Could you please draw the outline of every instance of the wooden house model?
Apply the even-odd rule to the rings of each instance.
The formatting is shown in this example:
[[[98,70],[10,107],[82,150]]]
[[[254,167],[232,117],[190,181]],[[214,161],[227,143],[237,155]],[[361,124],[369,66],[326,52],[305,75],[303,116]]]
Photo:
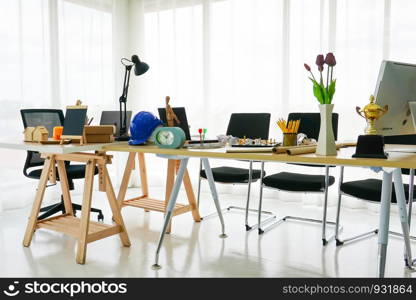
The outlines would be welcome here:
[[[37,142],[44,141],[48,140],[48,137],[49,133],[45,126],[37,126],[33,132],[33,141]]]
[[[24,140],[25,142],[29,142],[33,141],[33,133],[35,129],[35,127],[29,127],[25,128],[25,129],[23,133],[24,133]]]

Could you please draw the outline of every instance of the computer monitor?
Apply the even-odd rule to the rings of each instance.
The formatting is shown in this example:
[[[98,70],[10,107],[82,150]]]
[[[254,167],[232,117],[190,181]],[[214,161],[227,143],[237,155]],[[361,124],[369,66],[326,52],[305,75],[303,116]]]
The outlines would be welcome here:
[[[120,112],[118,111],[102,111],[100,122],[100,125],[113,125],[116,127],[116,131],[115,136],[119,136],[120,122]],[[127,133],[129,128],[132,114],[132,111],[127,111],[127,117],[126,121],[127,127]]]
[[[186,140],[191,140],[190,132],[185,109],[184,107],[175,107],[173,108],[172,108],[177,117],[180,122],[179,124],[175,121],[174,120],[174,125],[181,128],[185,133]],[[159,117],[161,121],[165,124],[167,123],[166,114],[166,109],[164,108],[158,108]]]
[[[377,82],[375,93],[376,103],[383,107],[388,104],[388,112],[377,121],[375,125],[378,133],[385,136],[415,134],[416,132],[413,117],[416,117],[416,106],[411,103],[416,101],[416,65],[390,61],[383,61],[381,65]]]

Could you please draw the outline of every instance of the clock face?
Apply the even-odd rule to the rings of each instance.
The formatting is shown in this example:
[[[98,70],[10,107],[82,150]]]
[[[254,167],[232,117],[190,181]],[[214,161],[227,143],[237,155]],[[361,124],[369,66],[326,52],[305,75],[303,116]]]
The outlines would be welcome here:
[[[172,145],[174,141],[174,136],[173,132],[165,130],[160,130],[157,135],[156,138],[161,145]]]

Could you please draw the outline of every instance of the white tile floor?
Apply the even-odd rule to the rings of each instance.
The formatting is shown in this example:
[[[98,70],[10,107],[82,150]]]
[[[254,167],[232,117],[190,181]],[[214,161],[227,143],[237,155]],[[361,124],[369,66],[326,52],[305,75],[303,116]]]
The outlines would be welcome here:
[[[376,276],[377,260],[377,236],[342,247],[336,248],[333,242],[324,248],[321,243],[321,226],[289,221],[258,237],[257,231],[244,232],[243,214],[233,213],[224,214],[228,239],[219,239],[220,225],[218,218],[210,218],[198,223],[194,223],[190,214],[185,214],[174,218],[172,234],[166,237],[160,256],[161,270],[155,271],[151,269],[163,219],[162,214],[153,212],[146,213],[142,210],[128,207],[123,209],[123,214],[132,244],[131,248],[122,248],[117,235],[88,245],[86,265],[75,264],[76,241],[72,238],[46,230],[38,230],[35,234],[30,248],[22,247],[22,240],[30,207],[17,210],[3,212],[0,216],[0,277],[183,277],[372,277]],[[378,214],[366,210],[344,208],[342,214],[345,236],[375,227],[378,222]],[[295,202],[264,198],[264,208],[282,214],[293,214],[321,218],[321,207],[302,204]],[[386,276],[395,277],[416,277],[416,273],[403,268],[403,242],[397,238],[390,238]],[[221,194],[222,207],[244,204],[244,195]],[[103,208],[106,218],[105,222],[109,222],[111,216],[103,193],[95,193],[93,206]],[[214,209],[209,193],[203,193],[202,198],[201,211],[203,215]],[[398,216],[392,213],[391,224],[392,229],[398,229]],[[156,197],[163,195],[163,189],[152,190]],[[329,215],[333,220],[336,207],[330,206]],[[134,195],[140,192],[136,189],[130,189],[128,195]],[[72,197],[76,202],[80,203],[80,193]],[[258,202],[253,195],[253,207]],[[416,243],[412,243],[412,247],[416,250]],[[333,233],[330,227],[328,233]]]

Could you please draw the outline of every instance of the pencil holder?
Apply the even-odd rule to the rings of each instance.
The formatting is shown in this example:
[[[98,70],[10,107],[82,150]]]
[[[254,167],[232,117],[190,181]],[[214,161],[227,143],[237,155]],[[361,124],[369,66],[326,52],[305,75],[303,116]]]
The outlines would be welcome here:
[[[63,127],[61,126],[55,126],[53,129],[53,139],[56,140],[60,140],[61,138],[62,133],[63,131]]]
[[[296,146],[297,144],[297,133],[283,133],[283,146]]]

